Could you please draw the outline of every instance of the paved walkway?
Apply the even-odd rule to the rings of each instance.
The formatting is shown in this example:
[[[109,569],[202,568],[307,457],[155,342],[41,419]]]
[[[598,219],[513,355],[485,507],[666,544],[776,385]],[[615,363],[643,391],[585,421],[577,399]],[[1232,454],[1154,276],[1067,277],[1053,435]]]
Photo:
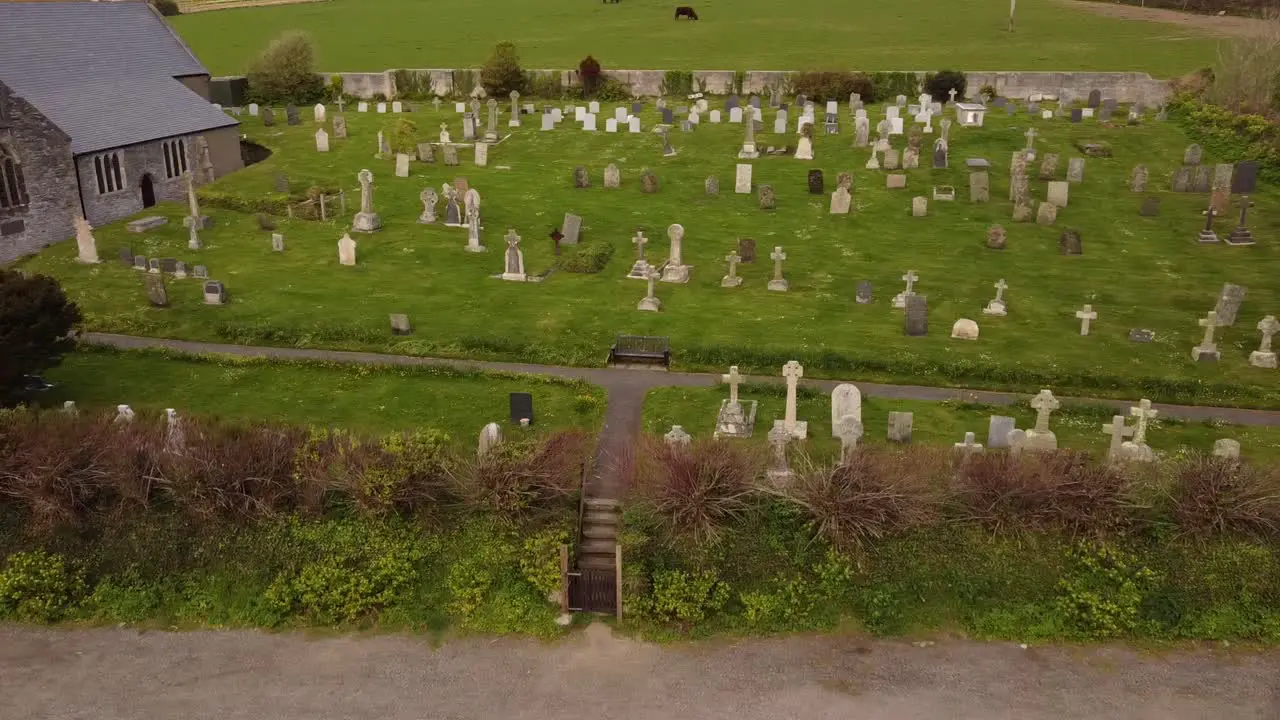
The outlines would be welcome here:
[[[189,720],[411,720],[540,719],[583,716],[605,720],[1102,720],[1273,720],[1280,716],[1280,654],[1219,649],[1140,653],[1116,646],[1020,648],[1015,644],[944,641],[928,647],[848,636],[799,636],[658,646],[614,637],[599,623],[554,644],[513,637],[461,639],[434,648],[423,638],[396,636],[313,637],[253,632],[140,632],[124,629],[42,629],[0,625],[0,718],[7,720],[150,720],[162,717]]]
[[[216,353],[250,357],[324,361],[356,364],[449,366],[461,369],[546,375],[585,380],[607,390],[607,402],[604,425],[598,439],[592,476],[588,481],[588,496],[618,499],[623,494],[618,479],[626,474],[619,469],[641,428],[643,404],[649,389],[676,386],[712,387],[720,383],[720,374],[673,372],[609,368],[588,368],[437,358],[345,351],[234,345],[96,333],[82,334],[82,341],[125,349],[160,348],[190,353]],[[993,405],[1026,404],[1030,396],[1014,393],[922,386],[892,385],[855,381],[864,397],[930,401],[955,400]],[[1230,408],[1153,404],[1165,417],[1190,420],[1214,419],[1235,424],[1280,426],[1280,412]],[[1061,397],[1063,403],[1099,404],[1124,410],[1133,405],[1133,401]],[[801,384],[828,392],[842,381],[809,379]],[[744,376],[745,382],[782,384],[782,377]]]

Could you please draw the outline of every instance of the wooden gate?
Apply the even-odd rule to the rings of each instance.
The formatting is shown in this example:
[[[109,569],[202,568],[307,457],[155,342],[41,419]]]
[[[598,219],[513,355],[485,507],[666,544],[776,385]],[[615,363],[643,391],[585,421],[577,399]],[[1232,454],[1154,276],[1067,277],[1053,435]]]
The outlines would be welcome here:
[[[617,614],[618,589],[616,579],[617,574],[614,569],[580,569],[568,573],[569,587],[569,610],[579,612],[593,612]]]

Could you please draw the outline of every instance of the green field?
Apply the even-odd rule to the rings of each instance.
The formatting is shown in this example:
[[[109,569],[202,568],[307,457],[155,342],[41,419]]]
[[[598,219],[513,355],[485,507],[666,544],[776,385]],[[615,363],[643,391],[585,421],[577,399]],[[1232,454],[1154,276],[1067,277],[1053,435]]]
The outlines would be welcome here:
[[[1037,414],[1026,404],[1007,406],[883,399],[863,396],[862,407],[865,445],[885,445],[889,412],[913,412],[913,444],[948,446],[964,440],[965,432],[975,432],[975,442],[986,444],[989,418],[994,414],[1015,417],[1019,428],[1033,428]],[[1151,447],[1168,456],[1190,451],[1208,453],[1217,439],[1230,438],[1240,441],[1242,458],[1258,462],[1270,462],[1280,459],[1280,428],[1241,426],[1212,422],[1189,422],[1158,418],[1149,425],[1147,440]],[[650,390],[645,401],[643,428],[649,432],[662,435],[678,424],[695,437],[711,437],[721,401],[728,397],[726,388],[670,388]],[[1065,405],[1051,416],[1051,425],[1061,449],[1082,450],[1104,458],[1111,438],[1100,430],[1119,411],[1105,406]],[[802,391],[797,403],[797,419],[808,422],[808,438],[802,446],[815,455],[834,456],[841,443],[831,435],[831,404],[829,394],[812,390]],[[740,390],[741,400],[758,402],[754,438],[762,443],[774,421],[784,418],[785,392],[777,386],[743,386]]]
[[[598,428],[604,409],[604,392],[585,383],[553,380],[542,377],[457,372],[442,368],[409,368],[254,360],[217,356],[192,357],[155,352],[117,352],[92,348],[72,354],[45,376],[57,386],[37,401],[54,408],[71,399],[84,409],[112,408],[126,403],[139,412],[160,412],[169,407],[188,413],[239,421],[263,421],[334,427],[377,434],[421,429],[441,430],[463,444],[472,443],[487,422],[500,422],[509,433],[519,431],[508,423],[508,392],[528,392],[533,395],[537,430],[573,427]]]
[[[755,182],[777,188],[777,210],[761,212],[755,197],[731,192],[741,125],[704,123],[694,134],[672,133],[679,155],[664,159],[655,135],[584,133],[568,122],[555,132],[538,132],[532,120],[490,151],[489,168],[476,168],[464,148],[462,167],[413,163],[410,179],[395,178],[392,158],[374,159],[376,130],[394,117],[347,112],[351,136],[325,155],[314,152],[314,125],[268,128],[246,115],[243,131],[277,151],[269,160],[217,181],[209,190],[253,201],[271,197],[276,173],[285,172],[298,194],[313,185],[355,189],[358,169],[371,168],[383,231],[358,237],[358,265],[339,266],[336,245],[349,222],[280,221],[288,250],[277,255],[252,215],[205,206],[217,223],[203,234],[204,250],[188,252],[182,204],[161,205],[171,223],[144,235],[128,234],[120,223],[96,231],[104,264],[87,267],[74,262],[75,246],[66,242],[21,263],[24,268],[58,276],[95,330],[255,344],[333,347],[563,364],[600,365],[617,332],[669,336],[677,366],[774,374],[789,357],[804,361],[810,375],[988,387],[1200,403],[1280,406],[1280,375],[1248,365],[1259,317],[1280,307],[1274,280],[1277,194],[1269,188],[1254,197],[1253,230],[1262,242],[1250,249],[1195,243],[1207,195],[1161,193],[1188,142],[1174,124],[1149,121],[1137,127],[1040,121],[1039,151],[1062,153],[1061,178],[1074,140],[1108,140],[1115,157],[1090,159],[1055,227],[1011,223],[1007,179],[1010,154],[1025,145],[1026,115],[989,117],[985,129],[953,127],[950,170],[908,170],[908,190],[888,191],[881,171],[865,170],[867,150],[852,148],[847,114],[841,136],[818,136],[814,163],[773,156],[755,161]],[[530,274],[546,272],[557,262],[547,235],[568,210],[584,216],[584,240],[612,243],[617,252],[601,274],[554,273],[541,283],[500,282],[502,235],[516,228]],[[232,301],[224,307],[205,306],[196,280],[170,280],[171,308],[148,307],[140,274],[115,260],[122,245],[149,257],[170,257],[207,265],[213,278],[225,281]],[[485,254],[466,253],[464,229],[419,225],[419,192],[462,175],[482,194]],[[655,261],[667,255],[666,227],[677,221],[685,226],[684,257],[694,267],[689,285],[659,284],[660,314],[636,311],[645,283],[625,277],[635,254],[630,239],[640,227],[653,239],[646,254]],[[1226,280],[1250,287],[1238,323],[1217,333],[1222,362],[1197,365],[1189,354],[1202,335],[1198,324]],[[786,249],[789,293],[767,292],[770,261],[742,265],[743,287],[721,289],[725,256],[743,236],[754,238],[763,259],[776,244]],[[908,268],[919,272],[918,292],[929,296],[929,337],[904,337],[901,312],[888,304]],[[811,167],[824,168],[829,192],[840,170],[854,173],[854,215],[830,216],[827,195],[808,195],[805,176]],[[1138,217],[1139,196],[1127,191],[1129,171],[1139,161],[1151,168],[1150,190],[1163,201],[1160,217]],[[990,159],[993,203],[969,204],[964,158]],[[930,202],[928,218],[910,217],[911,198],[943,183],[959,189],[956,202]],[[459,115],[412,112],[421,139],[433,139],[443,119],[460,138]],[[981,314],[999,278],[1008,280],[1009,317],[992,319]],[[959,317],[975,318],[983,329],[976,343],[949,339],[950,324]],[[1059,256],[1058,237],[1067,226],[1082,232],[1084,256]],[[1100,313],[1092,335],[1080,337],[1074,311],[1088,302]],[[406,312],[416,327],[410,338],[391,336],[387,315]],[[1008,228],[1008,249],[996,252],[984,246],[992,222]],[[601,172],[608,161],[620,165],[623,181],[617,191],[600,188]],[[855,285],[864,278],[874,283],[875,304],[854,304]],[[571,170],[580,163],[591,169],[593,188],[574,190]],[[643,167],[658,174],[660,192],[644,195],[638,186]],[[1156,330],[1155,343],[1131,344],[1126,334],[1136,326]],[[719,176],[720,196],[703,193],[708,174]],[[1032,195],[1043,199],[1046,187],[1032,173]],[[795,140],[764,133],[761,146]],[[658,116],[650,105],[643,120],[650,128]]]
[[[479,66],[496,42],[515,41],[525,68],[569,68],[590,53],[607,69],[720,70],[790,70],[851,68],[863,70],[1040,70],[1147,71],[1156,76],[1174,76],[1211,64],[1216,42],[1184,27],[1098,17],[1066,0],[1041,0],[1019,3],[1017,32],[1007,33],[1008,3],[985,0],[906,0],[890,3],[862,0],[840,3],[811,0],[783,3],[770,0],[705,0],[693,3],[701,19],[697,22],[672,20],[675,3],[643,0],[606,4],[593,0],[549,0],[533,3],[510,0],[464,3],[435,0],[332,0],[328,2],[216,11],[172,18],[173,25],[214,75],[244,73],[250,59],[281,31],[302,29],[317,41],[319,69],[326,71],[380,71],[391,68],[454,68]]]

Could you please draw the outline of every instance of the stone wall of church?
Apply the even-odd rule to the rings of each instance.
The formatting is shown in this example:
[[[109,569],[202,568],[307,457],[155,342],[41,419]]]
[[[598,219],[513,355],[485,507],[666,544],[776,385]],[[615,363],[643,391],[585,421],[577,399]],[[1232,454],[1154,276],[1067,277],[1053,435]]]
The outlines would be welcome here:
[[[28,205],[14,209],[0,209],[0,263],[6,263],[39,250],[51,244],[74,236],[73,218],[80,212],[69,138],[26,101],[12,93],[8,87],[0,82],[0,141],[15,154],[22,169]]]
[[[185,202],[186,194],[185,180],[181,172],[171,178],[167,177],[162,145],[159,140],[98,153],[84,154],[76,157],[76,164],[80,179],[80,195],[90,224],[96,226],[107,224],[138,213],[145,209],[142,188],[144,177],[150,176],[156,202],[170,201]],[[106,157],[118,154],[121,166],[123,186],[118,190],[100,193],[95,171],[95,158]],[[189,171],[196,168],[196,135],[184,136]]]

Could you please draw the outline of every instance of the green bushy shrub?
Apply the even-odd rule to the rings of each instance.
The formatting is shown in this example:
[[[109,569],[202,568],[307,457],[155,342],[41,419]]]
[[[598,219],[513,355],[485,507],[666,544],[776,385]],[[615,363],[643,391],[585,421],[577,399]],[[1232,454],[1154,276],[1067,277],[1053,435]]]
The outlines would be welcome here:
[[[1280,126],[1260,115],[1238,114],[1226,108],[1199,102],[1186,94],[1175,99],[1170,105],[1171,115],[1193,140],[1199,143],[1210,153],[1231,162],[1254,160],[1259,163],[1259,177],[1271,183],[1280,183]]]
[[[561,98],[564,94],[561,74],[557,71],[526,71],[524,79],[525,94],[533,98],[556,99]]]
[[[920,92],[920,79],[915,73],[907,72],[878,72],[871,75],[871,81],[875,89],[875,95],[876,101],[890,102],[899,95],[905,95],[909,100],[914,99]]]
[[[417,582],[418,565],[427,553],[408,528],[396,523],[374,524],[348,520],[330,520],[312,523],[292,519],[280,525],[278,543],[294,549],[294,563],[278,574],[265,593],[265,600],[281,619],[302,616],[324,624],[349,623],[371,615],[393,603],[401,593]]]
[[[730,597],[730,588],[712,571],[663,570],[653,574],[651,592],[641,610],[648,618],[662,622],[676,622],[691,625],[704,621],[724,608]]]
[[[664,96],[675,96],[684,97],[694,92],[694,77],[692,72],[675,70],[665,71],[660,93]]]
[[[571,246],[570,250],[563,255],[560,261],[560,268],[566,272],[577,273],[598,273],[605,269],[615,250],[614,245],[608,241],[599,240],[581,243],[576,246]]]
[[[251,64],[247,74],[249,96],[259,102],[279,104],[310,104],[322,99],[325,93],[324,84],[315,69],[315,50],[308,35],[291,30],[276,37],[269,45]]]
[[[433,91],[430,73],[425,71],[409,70],[402,69],[394,71],[393,78],[396,98],[415,100],[428,100],[435,96]]]
[[[871,79],[864,74],[845,71],[807,71],[797,73],[792,76],[792,88],[797,95],[804,94],[808,99],[816,102],[833,100],[841,102],[847,101],[851,93],[858,92],[865,103],[877,101],[876,90]]]
[[[937,73],[926,75],[924,82],[924,92],[928,93],[936,102],[948,102],[950,98],[950,90],[955,89],[957,100],[964,100],[968,80],[963,72],[951,70],[942,70]]]
[[[1070,632],[1083,639],[1104,639],[1132,635],[1138,626],[1140,609],[1147,594],[1158,581],[1157,573],[1140,564],[1136,555],[1107,544],[1082,542],[1069,551],[1070,573],[1059,582],[1059,596],[1055,605]]]
[[[412,155],[416,152],[417,140],[417,124],[413,121],[406,118],[399,118],[383,131],[392,153],[403,153]]]
[[[0,573],[0,617],[24,621],[46,623],[59,621],[82,599],[85,590],[83,578],[62,556],[36,550],[16,553],[7,558]]]
[[[572,543],[569,531],[563,528],[548,528],[537,532],[524,540],[518,560],[520,569],[526,581],[544,598],[561,590],[560,561],[560,546]]]
[[[520,65],[515,43],[503,42],[496,45],[480,71],[480,82],[490,96],[501,99],[508,97],[512,91],[523,92],[525,77]]]

